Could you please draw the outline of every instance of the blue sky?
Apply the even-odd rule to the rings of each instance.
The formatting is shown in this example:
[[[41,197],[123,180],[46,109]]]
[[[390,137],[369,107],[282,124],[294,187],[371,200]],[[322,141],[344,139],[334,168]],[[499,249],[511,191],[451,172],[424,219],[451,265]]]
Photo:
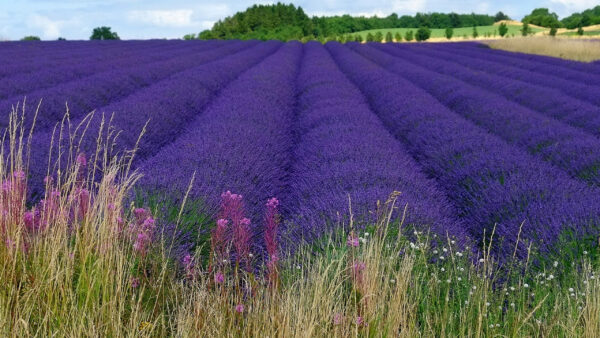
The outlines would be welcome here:
[[[272,3],[272,1],[236,1],[232,0],[216,1],[197,0],[193,1],[183,0],[45,0],[0,0],[0,39],[18,39],[26,35],[37,35],[45,39],[55,39],[60,36],[70,39],[87,39],[94,27],[104,25],[111,26],[123,39],[168,38],[178,38],[187,33],[200,31],[211,27],[216,20],[242,10],[255,3]],[[548,7],[563,17],[578,11],[598,5],[598,0],[495,0],[483,1],[467,0],[463,1],[449,0],[378,0],[356,1],[322,0],[295,0],[294,4],[302,6],[309,15],[328,15],[348,13],[355,15],[372,15],[385,16],[394,12],[400,15],[431,11],[467,13],[473,12],[493,14],[501,10],[516,19],[520,19],[535,7]]]

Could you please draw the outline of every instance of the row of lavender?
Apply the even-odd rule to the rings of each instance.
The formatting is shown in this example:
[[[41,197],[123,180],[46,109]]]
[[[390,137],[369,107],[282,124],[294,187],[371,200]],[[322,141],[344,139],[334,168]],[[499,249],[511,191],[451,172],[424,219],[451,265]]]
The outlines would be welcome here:
[[[495,251],[502,256],[511,254],[522,226],[518,255],[525,256],[529,240],[547,250],[561,232],[597,233],[600,210],[600,196],[598,190],[599,144],[595,127],[584,122],[596,118],[598,107],[593,97],[575,97],[557,87],[578,84],[568,78],[553,87],[508,77],[518,71],[541,75],[531,59],[526,66],[508,65],[512,72],[498,73],[501,63],[488,72],[476,72],[447,55],[452,48],[482,62],[479,54],[491,51],[468,47],[405,47],[327,44],[235,42],[180,46],[181,56],[155,50],[139,64],[115,60],[115,69],[103,70],[45,89],[36,89],[28,93],[32,98],[44,98],[38,130],[33,139],[31,182],[36,194],[42,191],[42,178],[46,175],[52,128],[64,112],[64,98],[68,96],[73,123],[78,124],[91,109],[110,114],[114,112],[113,123],[121,132],[116,149],[139,147],[135,164],[145,175],[140,187],[152,194],[181,199],[194,176],[190,197],[203,200],[205,214],[217,212],[220,192],[228,190],[243,194],[253,224],[261,224],[265,200],[276,195],[282,202],[286,242],[315,238],[326,230],[345,224],[350,201],[359,226],[372,220],[376,200],[384,200],[394,190],[401,191],[400,203],[408,206],[406,222],[410,225],[430,226],[437,235],[449,235],[461,241],[480,240],[494,228],[504,241]],[[101,122],[97,117],[91,121],[78,150],[93,154]],[[574,66],[560,64],[561,74],[582,71]],[[594,84],[581,84],[589,94],[598,89]],[[145,135],[138,144],[138,134],[148,122]],[[549,97],[553,104],[545,105],[540,95]],[[260,236],[262,228],[255,226],[254,235]],[[435,55],[444,53],[444,61]]]

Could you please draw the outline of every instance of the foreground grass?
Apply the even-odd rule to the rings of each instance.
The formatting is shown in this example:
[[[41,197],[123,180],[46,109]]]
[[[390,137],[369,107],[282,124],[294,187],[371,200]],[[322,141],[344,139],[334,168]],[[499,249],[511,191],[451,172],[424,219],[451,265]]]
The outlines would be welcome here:
[[[415,231],[408,225],[392,221],[387,217],[396,207],[394,195],[379,210],[379,221],[360,229],[351,222],[340,228],[350,229],[349,233],[333,234],[312,245],[301,246],[272,268],[244,269],[227,261],[222,263],[205,259],[212,254],[202,245],[184,262],[171,254],[169,239],[160,235],[161,210],[142,209],[127,200],[139,176],[127,170],[129,159],[112,157],[99,149],[101,161],[91,164],[78,157],[65,172],[49,181],[45,202],[31,205],[23,192],[27,185],[22,157],[26,152],[18,132],[11,132],[11,148],[0,156],[0,176],[3,186],[0,202],[3,211],[0,226],[0,335],[10,337],[33,336],[265,336],[273,337],[354,336],[578,336],[597,337],[600,333],[600,289],[597,242],[584,246],[579,242],[571,242],[554,256],[532,254],[528,260],[499,265],[487,253],[490,243],[476,252],[466,244]],[[100,181],[90,175],[99,167],[104,174]],[[190,225],[192,220],[181,220]]]
[[[600,60],[600,41],[566,38],[538,37],[531,37],[527,38],[522,38],[495,40],[486,42],[491,48],[517,52],[541,55],[556,57],[571,60],[586,62],[591,62],[596,60]]]

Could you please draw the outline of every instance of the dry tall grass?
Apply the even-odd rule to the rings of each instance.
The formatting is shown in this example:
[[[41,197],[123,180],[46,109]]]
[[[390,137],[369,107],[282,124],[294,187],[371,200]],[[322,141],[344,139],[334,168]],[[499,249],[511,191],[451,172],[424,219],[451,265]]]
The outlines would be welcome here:
[[[556,57],[571,60],[586,62],[591,62],[596,60],[600,60],[600,40],[594,40],[587,36],[583,39],[554,37],[545,37],[538,36],[531,37],[491,40],[486,42],[491,48],[517,52],[541,55]]]

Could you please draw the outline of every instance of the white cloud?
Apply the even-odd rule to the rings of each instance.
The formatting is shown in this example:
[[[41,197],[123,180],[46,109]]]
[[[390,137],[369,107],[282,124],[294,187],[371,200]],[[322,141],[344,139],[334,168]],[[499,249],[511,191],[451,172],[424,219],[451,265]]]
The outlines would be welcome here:
[[[61,32],[61,28],[64,24],[64,22],[59,20],[52,20],[48,17],[37,14],[32,14],[34,15],[30,15],[27,21],[27,26],[34,29],[42,29],[42,38],[49,39],[55,39],[59,37]]]
[[[194,11],[190,9],[180,9],[178,10],[136,10],[128,12],[128,19],[132,21],[136,21],[159,26],[182,27],[186,27],[196,25],[192,18]]]
[[[595,6],[598,5],[598,0],[549,0],[553,3],[556,3],[562,5],[568,9],[568,10],[575,11],[581,11]]]
[[[413,0],[415,1],[407,0],[396,0],[392,2],[391,7],[392,11],[395,12],[409,13],[423,11],[426,7],[426,0]]]

